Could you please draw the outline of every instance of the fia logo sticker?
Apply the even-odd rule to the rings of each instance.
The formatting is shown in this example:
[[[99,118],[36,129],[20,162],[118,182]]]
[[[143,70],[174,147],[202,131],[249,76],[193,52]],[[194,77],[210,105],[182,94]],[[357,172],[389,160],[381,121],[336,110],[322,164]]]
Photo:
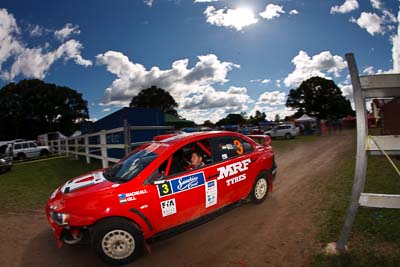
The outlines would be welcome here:
[[[164,201],[160,202],[162,212],[162,216],[165,217],[176,213],[176,204],[175,199],[171,199]]]

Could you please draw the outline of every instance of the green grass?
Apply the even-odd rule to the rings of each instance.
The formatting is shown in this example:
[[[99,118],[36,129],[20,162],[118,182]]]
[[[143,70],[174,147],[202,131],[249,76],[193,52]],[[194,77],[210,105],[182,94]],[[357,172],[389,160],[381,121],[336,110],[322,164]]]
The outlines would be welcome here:
[[[312,266],[400,266],[400,209],[378,209],[361,207],[358,212],[351,231],[351,234],[347,243],[350,252],[341,256],[329,256],[325,255],[319,251],[316,252]],[[337,241],[340,235],[349,202],[353,180],[355,162],[354,158],[355,148],[342,155],[336,172],[324,195],[323,208],[323,212],[317,215],[321,227],[320,240],[321,244],[325,245],[328,243]],[[369,157],[366,181],[364,192],[375,193],[400,194],[400,178],[395,171],[386,158],[380,157]],[[394,160],[397,166],[400,166],[400,160]]]
[[[67,180],[71,178],[85,173],[91,170],[102,168],[99,162],[95,162],[91,164],[87,164],[82,161],[72,160],[65,158],[58,158],[56,159],[49,159],[44,161],[30,162],[14,165],[11,171],[0,175],[0,212],[21,212],[43,208],[48,198],[55,189]]]
[[[298,136],[292,139],[287,140],[285,139],[272,139],[271,146],[275,149],[279,150],[283,150],[291,148],[296,145],[303,143],[312,142],[318,139],[318,138],[322,138],[320,136],[310,135],[308,136]]]

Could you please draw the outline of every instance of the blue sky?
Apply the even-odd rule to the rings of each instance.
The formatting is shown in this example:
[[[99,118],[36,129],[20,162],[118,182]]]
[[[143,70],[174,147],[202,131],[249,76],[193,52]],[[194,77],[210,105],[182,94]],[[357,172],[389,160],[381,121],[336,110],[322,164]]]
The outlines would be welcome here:
[[[179,104],[179,114],[198,123],[208,120],[216,121],[230,113],[246,112],[252,116],[256,110],[264,111],[271,120],[277,113],[282,117],[294,112],[284,106],[289,89],[298,87],[302,81],[314,75],[333,79],[341,88],[345,96],[351,99],[351,86],[344,54],[348,52],[355,53],[359,71],[364,74],[374,74],[400,72],[399,1],[391,0],[274,0],[138,0],[38,1],[1,0],[0,5],[0,86],[27,78],[39,78],[47,82],[70,87],[83,94],[83,98],[88,101],[90,118],[99,119],[128,104],[141,89],[156,85],[170,92]]]

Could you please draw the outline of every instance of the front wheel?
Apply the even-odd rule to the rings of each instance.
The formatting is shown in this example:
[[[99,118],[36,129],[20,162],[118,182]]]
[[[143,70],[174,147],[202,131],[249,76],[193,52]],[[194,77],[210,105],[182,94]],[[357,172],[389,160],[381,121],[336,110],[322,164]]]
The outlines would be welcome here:
[[[290,133],[286,133],[285,135],[285,139],[290,140],[288,139],[292,139],[292,135]]]
[[[116,265],[126,264],[132,262],[142,254],[144,243],[143,237],[141,231],[133,223],[128,220],[120,218],[113,218],[101,222],[96,225],[93,232],[92,243],[96,251],[100,258],[109,263]]]
[[[40,156],[45,157],[47,157],[49,155],[49,151],[45,149],[40,152]]]
[[[253,188],[251,192],[251,199],[253,203],[258,204],[264,201],[267,196],[268,192],[268,177],[266,173],[262,174],[260,174],[256,179],[254,183]]]

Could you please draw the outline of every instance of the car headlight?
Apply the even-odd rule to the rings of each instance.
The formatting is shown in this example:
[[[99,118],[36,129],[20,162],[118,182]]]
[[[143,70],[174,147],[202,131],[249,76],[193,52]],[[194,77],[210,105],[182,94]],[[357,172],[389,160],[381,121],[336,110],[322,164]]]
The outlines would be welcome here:
[[[51,194],[50,199],[53,199],[55,197],[58,192],[59,188],[58,188]]]
[[[63,226],[68,225],[70,217],[70,214],[64,213],[59,213],[52,211],[50,211],[50,215],[51,217],[58,225]]]

